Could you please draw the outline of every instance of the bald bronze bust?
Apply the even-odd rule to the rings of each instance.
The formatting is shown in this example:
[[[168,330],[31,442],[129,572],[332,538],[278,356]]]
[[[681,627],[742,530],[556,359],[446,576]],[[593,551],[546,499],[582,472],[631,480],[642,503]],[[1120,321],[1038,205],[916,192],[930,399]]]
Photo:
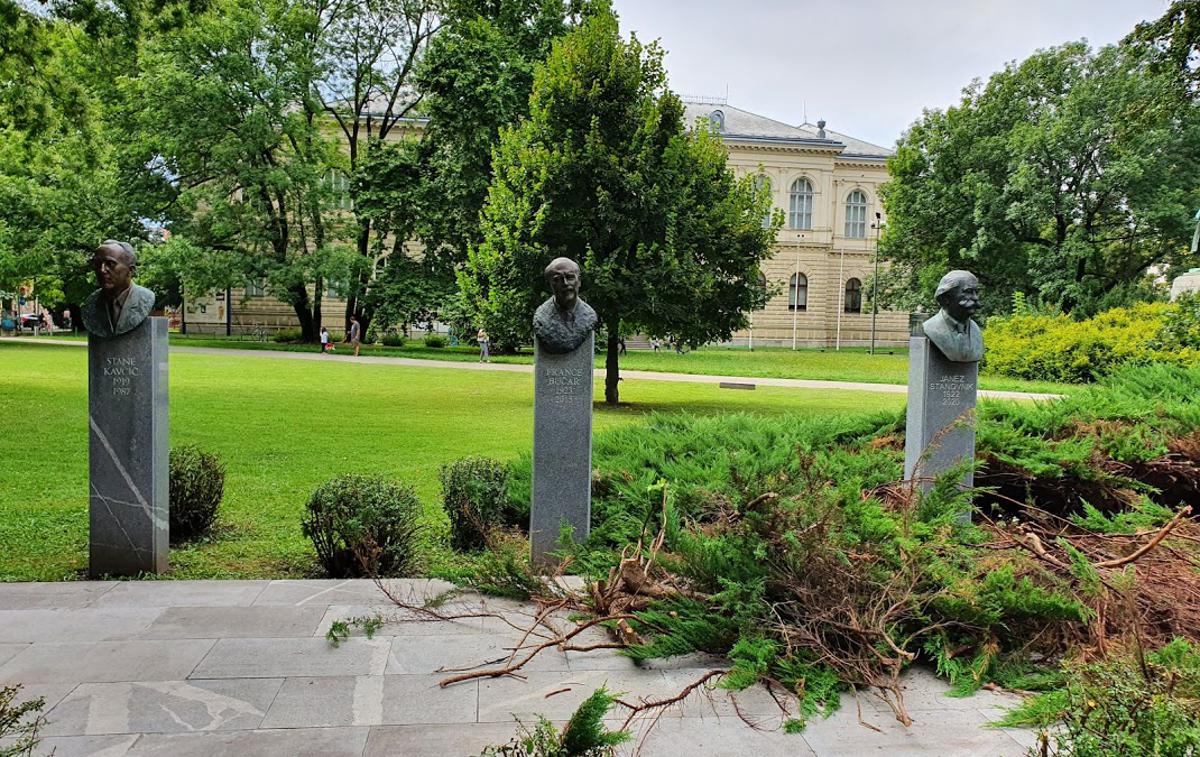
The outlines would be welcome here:
[[[534,317],[534,331],[539,347],[549,353],[564,354],[579,348],[596,328],[598,321],[595,311],[585,302],[578,297],[581,281],[579,266],[570,258],[560,257],[552,261],[544,271],[545,278],[554,295],[537,308]]]
[[[946,274],[941,280],[936,291],[936,298],[941,308],[938,314],[924,322],[922,327],[925,334],[949,361],[964,363],[977,363],[985,356],[981,328],[970,318],[980,308],[979,291],[980,287],[978,279],[969,271],[955,270]]]
[[[96,275],[99,288],[88,297],[81,306],[81,314],[84,327],[91,335],[102,338],[111,338],[131,331],[139,326],[152,311],[156,298],[154,292],[131,282],[136,270],[136,254],[130,244],[115,240],[106,240],[96,250],[91,261],[91,266]]]

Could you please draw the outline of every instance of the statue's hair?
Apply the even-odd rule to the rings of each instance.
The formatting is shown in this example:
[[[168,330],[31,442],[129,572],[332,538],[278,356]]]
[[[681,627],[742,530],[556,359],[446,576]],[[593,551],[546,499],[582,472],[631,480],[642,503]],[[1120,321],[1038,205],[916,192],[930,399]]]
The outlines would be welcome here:
[[[963,270],[952,270],[943,276],[939,283],[934,297],[940,302],[943,296],[947,293],[958,288],[964,284],[973,282],[978,287],[978,280],[976,276],[970,272]]]
[[[577,275],[581,273],[581,270],[578,264],[572,259],[565,257],[558,257],[551,261],[544,270],[543,274],[547,281],[550,281],[551,270],[559,264],[564,262],[569,264],[574,268]]]
[[[132,267],[136,266],[137,260],[137,256],[133,247],[128,243],[123,241],[112,239],[107,239],[99,245],[99,248],[108,247],[115,247],[121,250],[128,257],[128,265]]]

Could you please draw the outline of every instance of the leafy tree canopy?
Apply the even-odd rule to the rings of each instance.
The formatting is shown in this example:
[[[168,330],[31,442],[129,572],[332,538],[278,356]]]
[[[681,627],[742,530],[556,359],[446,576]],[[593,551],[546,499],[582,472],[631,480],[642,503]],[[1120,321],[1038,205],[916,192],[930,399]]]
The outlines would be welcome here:
[[[685,129],[682,102],[667,90],[660,47],[620,38],[617,18],[602,5],[558,43],[535,75],[528,119],[502,131],[492,168],[494,176],[482,216],[482,243],[471,249],[460,284],[481,321],[499,344],[529,340],[533,310],[548,296],[542,269],[556,256],[577,259],[583,270],[583,298],[596,309],[607,332],[606,401],[618,402],[618,339],[625,330],[643,330],[693,344],[724,338],[745,325],[747,312],[763,304],[766,292],[759,280],[759,264],[768,255],[781,215],[764,225],[770,199],[747,178],[737,181],[728,168],[726,150],[710,128]]]
[[[989,312],[1003,312],[1016,291],[1042,303],[1085,314],[1138,297],[1147,267],[1184,265],[1192,215],[1200,198],[1200,124],[1195,103],[1179,97],[1179,78],[1155,70],[1139,50],[1111,45],[1094,52],[1081,42],[1041,51],[966,89],[959,106],[926,112],[902,138],[888,166],[892,178],[881,191],[889,222],[880,244],[880,255],[893,263],[882,281],[881,295],[891,303],[913,308],[932,307],[933,286],[949,268],[967,268],[981,275]]]

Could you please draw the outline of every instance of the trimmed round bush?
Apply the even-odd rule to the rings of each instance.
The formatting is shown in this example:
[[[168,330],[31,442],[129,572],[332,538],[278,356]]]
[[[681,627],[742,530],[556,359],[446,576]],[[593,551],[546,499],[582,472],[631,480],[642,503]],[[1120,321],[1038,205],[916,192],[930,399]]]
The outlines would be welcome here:
[[[448,341],[442,334],[429,334],[424,337],[424,343],[426,347],[435,348],[442,348],[447,347]]]
[[[486,546],[487,533],[498,526],[509,525],[512,518],[507,506],[506,495],[508,475],[506,466],[495,460],[482,457],[467,457],[442,466],[439,474],[443,491],[443,504],[450,520],[452,545],[459,550],[476,550]]]
[[[370,576],[400,576],[408,574],[416,563],[414,546],[419,530],[421,504],[412,489],[400,483],[381,478],[359,475],[346,475],[332,479],[318,488],[309,500],[302,524],[303,533],[312,540],[319,560],[328,576],[336,578],[352,578]]]
[[[382,345],[389,347],[403,347],[407,341],[405,335],[394,333],[385,333],[382,338]]]
[[[192,539],[207,533],[214,521],[223,496],[225,476],[224,466],[216,455],[202,450],[195,446],[190,445],[172,448],[169,455],[169,523],[170,541],[177,542]]]

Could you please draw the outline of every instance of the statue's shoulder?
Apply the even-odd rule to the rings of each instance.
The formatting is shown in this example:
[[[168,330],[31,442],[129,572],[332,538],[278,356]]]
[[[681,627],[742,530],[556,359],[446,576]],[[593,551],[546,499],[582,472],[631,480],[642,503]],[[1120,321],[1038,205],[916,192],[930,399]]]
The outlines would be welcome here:
[[[949,328],[944,316],[944,311],[940,311],[922,323],[922,330],[926,336],[937,335],[943,335],[949,333]]]
[[[156,299],[156,294],[150,289],[135,284],[131,284],[131,289],[129,303],[140,309],[145,308],[147,312],[153,309]]]
[[[594,328],[598,322],[598,316],[595,310],[585,301],[581,299],[576,303],[576,323],[581,323],[586,328]]]

